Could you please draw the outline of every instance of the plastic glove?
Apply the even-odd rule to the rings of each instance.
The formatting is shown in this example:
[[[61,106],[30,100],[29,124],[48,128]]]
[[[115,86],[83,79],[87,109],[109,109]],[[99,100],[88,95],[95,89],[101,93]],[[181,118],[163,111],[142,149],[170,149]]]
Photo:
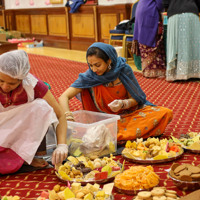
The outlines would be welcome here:
[[[68,145],[66,144],[58,144],[56,149],[54,151],[52,157],[52,164],[54,165],[60,163],[62,163],[65,158],[67,157],[68,153]]]
[[[115,100],[113,101],[109,104],[108,105],[113,112],[117,112],[121,109],[127,109],[131,107],[129,99],[125,99],[123,100]]]
[[[121,100],[115,100],[110,103],[108,105],[113,112],[118,112],[123,106],[123,101]]]

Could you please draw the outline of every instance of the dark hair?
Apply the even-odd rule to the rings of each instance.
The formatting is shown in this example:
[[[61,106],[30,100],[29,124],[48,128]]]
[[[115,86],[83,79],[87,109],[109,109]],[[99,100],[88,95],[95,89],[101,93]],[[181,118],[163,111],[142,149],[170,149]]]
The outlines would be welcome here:
[[[97,58],[101,58],[105,62],[107,63],[109,59],[109,56],[102,50],[96,47],[92,47],[87,50],[86,58],[87,60],[88,56],[93,56],[94,54]]]

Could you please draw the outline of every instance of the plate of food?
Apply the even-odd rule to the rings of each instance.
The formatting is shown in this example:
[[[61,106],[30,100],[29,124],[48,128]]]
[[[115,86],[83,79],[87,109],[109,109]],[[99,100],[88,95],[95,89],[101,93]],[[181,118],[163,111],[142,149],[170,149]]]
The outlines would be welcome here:
[[[63,182],[67,184],[68,182],[70,183],[77,182],[82,184],[80,185],[85,185],[89,183],[91,184],[98,183],[100,184],[109,182],[113,181],[115,176],[120,173],[121,173],[122,167],[121,163],[118,162],[112,159],[115,158],[111,155],[110,157],[97,158],[93,161],[88,158],[84,156],[76,157],[70,156],[66,159],[69,160],[62,165],[58,166],[56,172],[55,172],[57,177]]]
[[[172,180],[177,187],[178,188],[181,190],[196,190],[200,189],[200,165],[195,165],[187,163],[181,163],[183,164],[178,163],[174,163],[171,167],[169,172],[168,175]]]
[[[145,166],[147,167],[141,166],[131,166],[129,169],[125,170],[121,173],[117,175],[116,176],[114,182],[114,188],[116,192],[128,195],[135,195],[139,192],[146,190],[151,190],[151,189],[159,184],[159,177],[154,171],[153,167],[151,166]]]
[[[184,151],[180,144],[174,142],[173,140],[165,138],[166,139],[153,138],[149,138],[145,141],[142,140],[144,139],[137,139],[136,141],[130,142],[132,141],[127,141],[126,145],[123,151],[122,150],[122,155],[127,161],[132,162],[143,164],[154,164],[168,162],[173,161],[180,158],[184,152]]]
[[[173,141],[177,143],[181,144],[182,148],[192,153],[196,153],[199,154],[200,152],[200,133],[198,132],[190,132],[186,134],[181,134],[180,138],[178,139],[179,138],[172,137]]]
[[[179,196],[175,190],[170,190],[164,187],[155,187],[151,190],[146,191],[141,191],[137,193],[137,196],[132,200],[138,200],[138,199],[142,200],[147,199],[152,200],[156,199],[163,200],[169,199],[174,200],[179,199]]]
[[[78,199],[91,200],[99,199],[100,198],[102,200],[114,200],[112,193],[114,183],[105,184],[102,189],[101,187],[100,189],[100,185],[95,183],[94,185],[88,183],[86,186],[81,186],[81,184],[79,183],[73,183],[70,185],[66,186],[62,186],[58,184],[54,186],[52,190],[44,191],[42,191],[40,195],[37,199],[38,200],[50,200],[63,199],[74,200]]]

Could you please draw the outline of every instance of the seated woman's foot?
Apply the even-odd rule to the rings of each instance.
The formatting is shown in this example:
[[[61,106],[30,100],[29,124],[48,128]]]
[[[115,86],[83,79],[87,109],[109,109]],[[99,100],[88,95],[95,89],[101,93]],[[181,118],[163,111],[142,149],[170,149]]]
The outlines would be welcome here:
[[[36,167],[43,168],[49,165],[48,162],[43,159],[37,158],[33,158],[32,162],[31,162],[30,166]],[[24,164],[27,165],[26,161]]]

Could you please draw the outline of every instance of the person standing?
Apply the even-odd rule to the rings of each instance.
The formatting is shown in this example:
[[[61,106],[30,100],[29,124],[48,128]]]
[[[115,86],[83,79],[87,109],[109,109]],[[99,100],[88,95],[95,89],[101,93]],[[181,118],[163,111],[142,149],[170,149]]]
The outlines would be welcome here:
[[[162,0],[139,0],[136,10],[134,33],[132,45],[132,52],[137,55],[141,55],[142,68],[142,72],[145,77],[149,77],[153,78],[158,77],[165,77],[166,69],[165,59],[166,59],[163,40],[163,30],[161,20],[161,14],[163,7]]]
[[[200,78],[200,34],[199,36],[200,30],[199,14],[200,4],[200,0],[163,0],[164,7],[167,11],[168,18],[167,39],[167,61],[166,80],[169,81],[182,80],[186,80],[190,78]]]

